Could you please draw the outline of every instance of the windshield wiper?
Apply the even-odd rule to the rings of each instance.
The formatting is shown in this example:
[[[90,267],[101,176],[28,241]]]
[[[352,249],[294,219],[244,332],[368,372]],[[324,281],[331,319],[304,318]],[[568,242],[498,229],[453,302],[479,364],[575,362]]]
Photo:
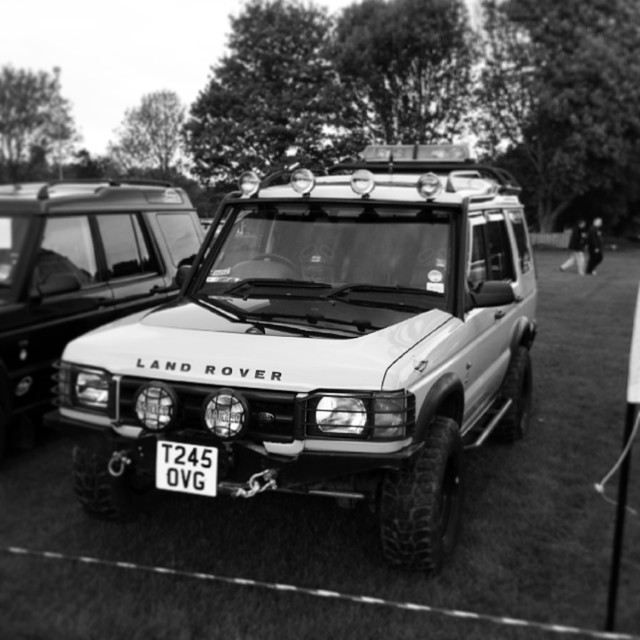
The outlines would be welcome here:
[[[346,284],[333,290],[325,297],[328,299],[341,299],[349,304],[370,306],[408,311],[423,311],[433,305],[433,301],[428,298],[424,289],[419,288],[393,285]],[[420,296],[422,304],[412,304],[396,300],[394,301],[389,300],[389,295],[401,295]],[[351,294],[382,294],[382,298],[368,296],[358,299],[350,299]]]
[[[289,318],[300,319],[300,317],[295,315],[261,313],[246,313],[236,307],[232,304],[224,302],[218,299],[213,300],[205,296],[196,296],[191,298],[195,303],[212,311],[231,321],[247,323],[263,332],[266,329],[272,329],[281,331],[284,329],[291,332],[310,337],[313,336],[325,336],[329,333],[336,334],[336,330],[332,331],[328,329],[314,329],[294,323],[285,323],[271,320],[278,318],[285,320]],[[311,316],[314,314],[306,314]]]
[[[234,284],[223,291],[224,295],[230,294],[242,297],[249,297],[251,290],[258,289],[261,296],[267,295],[269,289],[277,292],[277,295],[282,295],[289,297],[295,295],[295,291],[290,291],[295,289],[310,290],[331,289],[331,285],[326,283],[304,280],[284,279],[250,278]],[[281,291],[284,289],[290,290],[286,292]]]
[[[357,318],[348,320],[326,316],[322,314],[307,313],[295,314],[264,311],[251,314],[250,317],[254,317],[260,320],[285,319],[293,319],[304,320],[310,324],[315,325],[321,322],[346,326],[355,327],[358,332],[363,333],[368,330],[378,330],[384,327],[374,326],[369,319],[363,318]]]
[[[359,284],[347,284],[333,289],[327,298],[342,297],[352,293],[363,292],[361,293],[408,294],[425,294],[424,288],[410,287],[395,285],[381,285]]]

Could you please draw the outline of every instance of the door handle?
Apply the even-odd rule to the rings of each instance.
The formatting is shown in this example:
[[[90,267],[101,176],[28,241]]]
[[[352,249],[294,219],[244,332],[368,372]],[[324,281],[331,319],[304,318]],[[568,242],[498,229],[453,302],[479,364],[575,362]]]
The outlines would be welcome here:
[[[505,316],[505,311],[501,309],[495,312],[494,317],[497,321]]]

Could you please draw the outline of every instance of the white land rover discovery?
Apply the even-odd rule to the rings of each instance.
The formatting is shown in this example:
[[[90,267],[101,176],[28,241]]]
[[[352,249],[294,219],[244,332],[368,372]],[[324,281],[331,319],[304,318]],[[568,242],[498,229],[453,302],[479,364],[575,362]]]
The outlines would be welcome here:
[[[519,189],[508,172],[468,161],[465,149],[455,146],[401,145],[367,147],[360,162],[338,165],[320,177],[305,169],[262,181],[252,174],[243,175],[240,191],[226,198],[194,264],[180,273],[183,284],[178,300],[103,327],[71,342],[64,352],[58,375],[59,407],[47,421],[77,439],[74,455],[75,490],[82,507],[96,518],[123,519],[135,514],[139,485],[206,496],[251,497],[263,491],[278,490],[377,502],[383,554],[390,563],[435,574],[454,546],[460,523],[464,481],[464,449],[481,445],[491,435],[514,441],[526,432],[531,402],[532,376],[529,353],[536,331],[536,274]]]

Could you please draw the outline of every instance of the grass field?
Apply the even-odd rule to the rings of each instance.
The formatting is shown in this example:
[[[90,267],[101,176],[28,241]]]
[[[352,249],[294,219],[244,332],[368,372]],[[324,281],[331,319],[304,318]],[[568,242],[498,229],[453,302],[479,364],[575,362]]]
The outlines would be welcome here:
[[[69,441],[49,437],[34,451],[9,457],[0,466],[0,636],[1,640],[187,639],[390,638],[433,640],[502,638],[519,639],[562,637],[535,625],[518,628],[487,619],[455,619],[440,612],[415,611],[224,582],[10,553],[9,546],[268,582],[427,605],[431,607],[591,629],[604,628],[615,508],[593,489],[619,456],[625,416],[628,356],[640,270],[640,250],[608,252],[596,278],[557,271],[566,252],[537,251],[539,276],[539,334],[533,349],[535,403],[530,434],[516,445],[490,445],[469,455],[467,498],[462,535],[454,559],[435,580],[386,568],[380,553],[375,516],[364,506],[345,511],[329,500],[272,494],[246,501],[189,499],[165,495],[135,523],[119,525],[91,521],[79,510],[71,491]],[[627,516],[617,612],[617,631],[640,635],[640,516]],[[640,510],[640,462],[636,446],[631,467],[629,504]],[[616,476],[607,486],[607,497],[616,498]]]

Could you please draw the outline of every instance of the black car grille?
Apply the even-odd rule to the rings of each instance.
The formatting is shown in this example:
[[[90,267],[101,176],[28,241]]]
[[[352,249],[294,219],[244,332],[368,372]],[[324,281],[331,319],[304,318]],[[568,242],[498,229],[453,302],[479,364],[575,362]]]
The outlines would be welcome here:
[[[244,437],[257,441],[292,442],[294,438],[295,412],[295,393],[239,388],[233,390],[243,395],[249,406],[249,420],[248,429]],[[205,434],[209,433],[203,421],[203,409],[205,400],[211,393],[226,387],[172,382],[168,384],[178,396],[178,418],[172,430],[196,430]],[[134,408],[134,397],[140,386],[150,380],[141,378],[125,377],[120,380],[120,420],[129,424],[139,424]]]

